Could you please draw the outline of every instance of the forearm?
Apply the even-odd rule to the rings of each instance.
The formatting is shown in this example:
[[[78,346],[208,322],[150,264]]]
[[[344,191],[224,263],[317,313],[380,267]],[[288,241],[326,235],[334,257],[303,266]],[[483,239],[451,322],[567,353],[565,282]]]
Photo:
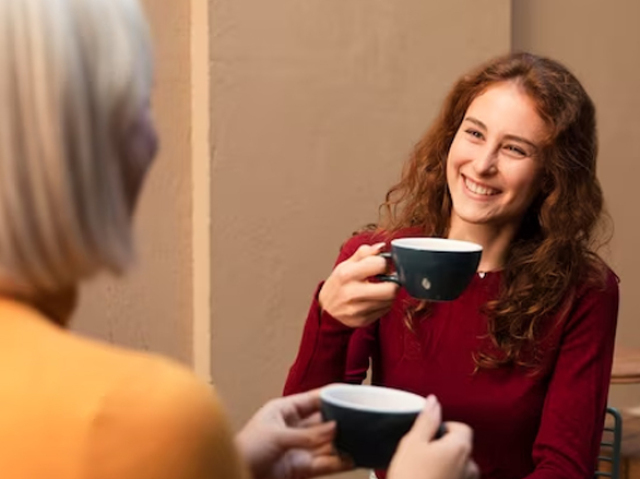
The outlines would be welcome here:
[[[344,380],[349,342],[354,330],[342,324],[326,313],[322,312],[316,299],[311,306],[304,330],[297,358],[290,370],[284,388],[284,394],[287,395],[312,389],[334,382],[340,382]]]

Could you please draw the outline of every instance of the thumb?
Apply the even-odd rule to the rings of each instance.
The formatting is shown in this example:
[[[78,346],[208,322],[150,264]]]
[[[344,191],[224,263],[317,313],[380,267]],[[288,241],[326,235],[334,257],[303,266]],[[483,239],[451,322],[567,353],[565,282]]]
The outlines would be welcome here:
[[[415,422],[410,432],[412,434],[416,434],[421,440],[432,441],[442,421],[442,416],[441,407],[435,396],[431,395],[427,398],[425,406]]]
[[[349,259],[349,261],[357,262],[367,257],[372,256],[379,253],[382,248],[386,243],[382,242],[381,243],[377,243],[373,245],[364,244],[359,247],[356,251]]]

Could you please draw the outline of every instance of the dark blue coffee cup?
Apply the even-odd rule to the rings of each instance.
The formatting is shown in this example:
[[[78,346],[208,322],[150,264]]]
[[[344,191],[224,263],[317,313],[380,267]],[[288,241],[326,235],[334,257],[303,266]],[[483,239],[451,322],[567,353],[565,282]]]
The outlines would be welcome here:
[[[349,456],[357,467],[384,469],[388,467],[401,439],[412,427],[417,417],[424,407],[426,401],[424,397],[408,392],[396,389],[376,386],[345,384],[335,384],[321,389],[321,413],[325,421],[336,421],[337,429],[334,444],[337,450]],[[443,426],[437,435],[441,435],[444,431]]]
[[[391,253],[381,253],[381,255],[392,259],[396,270],[394,274],[376,276],[379,280],[395,282],[405,288],[408,293],[417,299],[435,301],[448,301],[456,299],[466,288],[477,271],[482,253],[482,246],[471,242],[441,238],[410,237],[391,240]]]

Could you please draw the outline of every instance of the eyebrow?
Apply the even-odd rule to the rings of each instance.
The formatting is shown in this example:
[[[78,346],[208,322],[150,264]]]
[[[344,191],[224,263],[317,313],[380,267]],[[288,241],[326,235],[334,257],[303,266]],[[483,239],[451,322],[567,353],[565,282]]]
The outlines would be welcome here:
[[[516,135],[509,134],[504,136],[505,138],[511,140],[523,143],[528,145],[537,150],[539,146],[531,141],[524,138]],[[486,125],[481,121],[473,117],[465,117],[464,120],[474,124],[486,131],[487,129]]]

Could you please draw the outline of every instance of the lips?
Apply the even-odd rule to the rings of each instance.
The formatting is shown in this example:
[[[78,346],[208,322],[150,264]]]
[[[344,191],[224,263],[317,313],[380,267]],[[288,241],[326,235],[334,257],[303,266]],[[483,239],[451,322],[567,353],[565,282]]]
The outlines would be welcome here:
[[[499,194],[501,191],[483,184],[474,181],[463,175],[462,174],[464,182],[466,188],[471,192],[478,195],[485,196],[493,196]]]

